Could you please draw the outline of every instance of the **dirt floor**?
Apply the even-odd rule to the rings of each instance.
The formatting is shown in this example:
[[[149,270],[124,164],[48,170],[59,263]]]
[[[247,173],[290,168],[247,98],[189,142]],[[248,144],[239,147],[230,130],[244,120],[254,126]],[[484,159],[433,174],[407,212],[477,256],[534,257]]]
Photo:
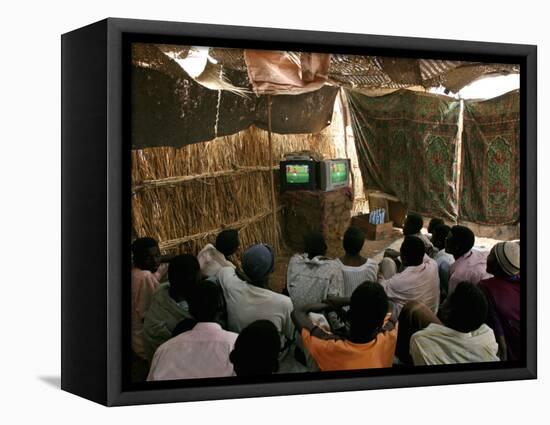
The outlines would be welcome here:
[[[376,241],[366,240],[363,248],[361,254],[365,257],[371,258],[378,262],[381,261],[385,249],[390,248],[398,250],[402,242],[403,236],[401,228],[394,228],[391,237],[383,240]],[[275,269],[270,282],[270,285],[274,291],[281,292],[286,285],[286,274],[289,260],[293,253],[287,250],[278,255],[276,259]],[[475,245],[478,249],[489,250],[500,240],[487,238],[476,238]],[[337,256],[344,255],[343,248]]]

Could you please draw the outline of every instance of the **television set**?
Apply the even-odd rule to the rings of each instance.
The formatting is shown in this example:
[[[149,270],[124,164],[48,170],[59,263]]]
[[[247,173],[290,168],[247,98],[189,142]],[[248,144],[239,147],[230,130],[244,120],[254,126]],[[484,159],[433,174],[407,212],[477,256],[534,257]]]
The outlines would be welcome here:
[[[319,189],[325,191],[329,191],[348,186],[349,185],[350,159],[331,159],[329,160],[320,161],[319,166]]]
[[[299,160],[285,160],[280,162],[280,186],[281,192],[291,190],[317,190],[317,177],[316,162],[309,159],[301,159]]]

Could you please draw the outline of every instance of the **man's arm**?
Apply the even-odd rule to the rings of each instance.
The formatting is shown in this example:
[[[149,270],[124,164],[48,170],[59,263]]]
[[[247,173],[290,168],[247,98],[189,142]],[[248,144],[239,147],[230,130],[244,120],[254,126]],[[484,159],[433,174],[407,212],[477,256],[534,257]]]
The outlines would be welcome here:
[[[291,314],[291,317],[298,332],[301,333],[302,329],[306,329],[311,332],[316,326],[312,322],[308,315],[309,312],[322,312],[329,309],[331,307],[325,303],[316,303],[314,304],[310,304],[294,309]]]
[[[507,361],[507,349],[506,342],[504,336],[504,328],[501,321],[496,309],[495,301],[489,290],[483,282],[478,286],[482,291],[486,298],[488,306],[487,318],[486,319],[486,324],[493,330],[498,347],[497,354],[501,361]]]
[[[335,297],[342,297],[344,290],[344,284],[343,273],[340,267],[336,266],[333,270],[330,278],[327,293],[327,299]],[[337,310],[328,312],[326,316],[332,329],[334,333],[344,332],[345,328],[345,323],[341,319]]]
[[[337,311],[341,309],[345,306],[350,305],[350,297],[333,296],[329,296],[326,300],[323,301],[323,303],[327,304],[330,309],[335,310]]]
[[[497,356],[499,357],[501,361],[506,361],[507,359],[507,350],[506,341],[504,337],[505,336],[497,336],[496,339],[498,346]]]

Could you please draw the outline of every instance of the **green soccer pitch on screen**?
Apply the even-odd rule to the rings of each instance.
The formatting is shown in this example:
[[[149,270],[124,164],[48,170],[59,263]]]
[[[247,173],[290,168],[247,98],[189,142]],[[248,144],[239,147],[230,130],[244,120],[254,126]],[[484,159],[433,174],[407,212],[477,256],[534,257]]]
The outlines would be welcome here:
[[[337,184],[347,182],[348,177],[347,164],[343,162],[339,162],[335,163],[331,163],[331,184]]]
[[[294,184],[298,184],[309,183],[310,179],[310,173],[308,165],[286,165],[286,179],[287,183]]]

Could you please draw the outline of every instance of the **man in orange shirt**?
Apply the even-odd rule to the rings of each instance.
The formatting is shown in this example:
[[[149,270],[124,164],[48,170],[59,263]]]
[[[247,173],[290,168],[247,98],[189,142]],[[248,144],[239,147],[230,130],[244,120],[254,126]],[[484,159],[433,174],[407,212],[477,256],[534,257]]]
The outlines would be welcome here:
[[[323,303],[312,304],[304,306],[293,311],[292,318],[303,339],[304,346],[317,363],[321,371],[347,370],[354,369],[383,368],[392,366],[397,338],[397,323],[391,321],[388,299],[384,290],[378,283],[366,282],[357,287],[350,298],[332,298]],[[343,338],[326,332],[314,325],[308,316],[309,312],[322,312],[328,310],[337,310],[346,305],[350,306],[348,317],[350,327],[349,338]]]

